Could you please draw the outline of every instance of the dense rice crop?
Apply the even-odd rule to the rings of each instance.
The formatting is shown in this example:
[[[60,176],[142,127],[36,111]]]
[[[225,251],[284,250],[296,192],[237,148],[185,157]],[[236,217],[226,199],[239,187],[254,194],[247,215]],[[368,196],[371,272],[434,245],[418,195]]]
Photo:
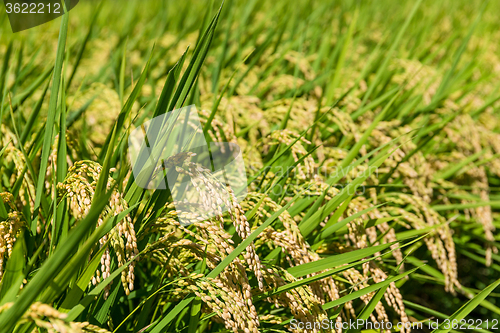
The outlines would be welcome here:
[[[361,330],[341,325],[356,318],[375,323],[424,323],[414,331],[459,331],[494,332],[500,328],[499,275],[500,179],[500,55],[497,2],[465,1],[226,1],[109,1],[81,1],[69,14],[42,26],[12,34],[5,14],[0,15],[0,279],[0,332],[347,332]],[[240,203],[229,187],[226,197],[208,196],[204,204],[220,213],[208,219],[190,215],[190,224],[180,223],[180,214],[168,189],[143,189],[134,182],[128,147],[129,134],[154,117],[188,105],[196,105],[207,142],[232,142],[241,148],[248,180],[248,195]],[[184,154],[167,160],[169,167],[212,190],[223,185]],[[330,320],[338,329],[304,326]],[[410,332],[408,326],[384,330]]]

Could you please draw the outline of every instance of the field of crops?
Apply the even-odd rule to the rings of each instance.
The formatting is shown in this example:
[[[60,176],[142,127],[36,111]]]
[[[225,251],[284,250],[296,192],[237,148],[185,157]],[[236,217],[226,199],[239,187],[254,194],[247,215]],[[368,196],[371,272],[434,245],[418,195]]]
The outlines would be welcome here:
[[[500,6],[497,1],[447,0],[383,1],[256,0],[236,1],[81,0],[67,15],[33,29],[12,33],[5,11],[0,16],[0,333],[47,332],[350,332],[499,332],[500,326],[500,237],[496,231],[500,226]],[[148,124],[190,104],[197,109],[197,118],[182,123],[198,132],[209,145],[223,142],[240,149],[245,172],[223,182],[202,165],[189,148],[168,157],[154,170],[156,179],[163,181],[173,174],[186,180],[190,195],[202,197],[199,207],[212,216],[182,210],[186,202],[175,199],[174,186],[147,188],[138,179],[131,156],[131,138]],[[233,188],[239,180],[247,195],[238,195]],[[349,326],[356,319],[363,325]]]

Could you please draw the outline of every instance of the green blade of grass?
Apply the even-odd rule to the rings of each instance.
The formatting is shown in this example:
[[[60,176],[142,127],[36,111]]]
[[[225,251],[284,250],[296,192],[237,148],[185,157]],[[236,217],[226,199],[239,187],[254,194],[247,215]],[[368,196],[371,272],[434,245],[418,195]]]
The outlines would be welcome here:
[[[35,233],[38,219],[38,214],[43,195],[44,195],[45,178],[52,142],[53,144],[53,133],[56,117],[58,96],[62,78],[62,67],[64,59],[64,55],[68,25],[69,14],[67,13],[62,16],[55,62],[53,80],[51,90],[47,120],[40,164],[38,181],[36,187],[35,207],[30,228],[32,233]],[[48,212],[44,211],[46,216]]]
[[[448,318],[449,320],[448,326],[444,322],[436,329],[432,332],[441,333],[445,333],[449,332],[452,328],[452,324],[454,321],[459,322],[472,312],[476,308],[477,308],[482,301],[500,285],[500,279],[499,279],[484,289],[472,299],[462,306],[461,308]],[[445,328],[446,325],[449,328]]]

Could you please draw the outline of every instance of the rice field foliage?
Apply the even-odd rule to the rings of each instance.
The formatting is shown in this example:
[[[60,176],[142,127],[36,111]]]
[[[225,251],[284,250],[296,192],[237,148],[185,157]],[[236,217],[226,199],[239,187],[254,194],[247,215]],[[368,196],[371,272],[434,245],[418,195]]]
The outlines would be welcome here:
[[[497,16],[500,9],[496,1],[293,1],[123,1],[81,1],[68,15],[36,28],[12,35],[6,14],[0,15],[0,99],[0,332],[10,332],[345,332],[353,329],[297,328],[293,323],[331,321],[339,324],[356,318],[374,322],[423,322],[423,332],[432,331],[429,320],[475,319],[472,331],[495,332],[492,321],[500,319],[499,279],[500,177],[500,35]],[[128,134],[152,118],[193,103],[197,107],[207,142],[231,142],[241,147],[248,179],[248,196],[239,203],[230,188],[227,197],[210,196],[205,203],[214,209],[223,204],[230,209],[209,219],[181,225],[169,190],[146,190],[136,185],[128,157]],[[188,159],[190,154],[171,160],[177,171],[212,188],[222,185]],[[439,326],[436,332],[461,331],[454,327]]]

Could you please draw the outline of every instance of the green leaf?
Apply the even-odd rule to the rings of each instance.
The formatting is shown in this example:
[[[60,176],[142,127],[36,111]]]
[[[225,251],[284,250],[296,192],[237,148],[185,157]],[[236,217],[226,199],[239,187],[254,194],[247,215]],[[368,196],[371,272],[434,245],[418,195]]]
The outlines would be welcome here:
[[[38,213],[44,192],[45,182],[45,177],[47,169],[48,161],[53,141],[53,132],[56,118],[58,97],[62,79],[62,67],[64,59],[64,55],[68,25],[68,20],[69,14],[67,13],[62,15],[61,26],[59,36],[55,62],[53,80],[51,90],[47,119],[47,123],[45,127],[45,133],[40,164],[38,181],[36,187],[35,209],[34,210],[31,226],[31,232],[35,234],[38,218]],[[44,212],[47,217],[48,212],[44,211]]]
[[[388,243],[361,249],[337,255],[335,255],[312,262],[306,263],[296,266],[289,268],[287,271],[295,277],[299,277],[314,273],[331,268],[335,267],[367,257],[383,250],[396,243]]]
[[[381,287],[377,292],[370,300],[363,309],[356,319],[359,320],[367,321],[377,305],[381,300],[385,293],[389,285],[384,285],[386,286]],[[354,330],[349,329],[346,333],[351,333],[358,332],[362,329],[352,329]]]
[[[388,278],[382,282],[377,283],[364,288],[357,291],[355,291],[348,295],[342,297],[336,300],[330,302],[323,305],[323,310],[327,310],[353,300],[384,287],[388,286],[391,283],[397,281],[414,272],[421,267],[417,267],[412,269],[407,272]]]
[[[17,241],[15,243],[10,256],[5,267],[0,287],[0,304],[2,305],[9,302],[13,302],[16,298],[25,277],[24,271],[26,262],[25,263],[26,246],[23,234],[20,234]]]
[[[455,322],[459,323],[461,320],[466,318],[474,309],[478,307],[481,302],[486,299],[487,296],[497,288],[500,283],[500,279],[491,284],[478,294],[472,299],[462,306],[461,308],[448,318],[450,320],[447,326],[445,321],[436,329],[432,332],[441,333],[445,333],[449,332],[452,328],[453,323]]]

